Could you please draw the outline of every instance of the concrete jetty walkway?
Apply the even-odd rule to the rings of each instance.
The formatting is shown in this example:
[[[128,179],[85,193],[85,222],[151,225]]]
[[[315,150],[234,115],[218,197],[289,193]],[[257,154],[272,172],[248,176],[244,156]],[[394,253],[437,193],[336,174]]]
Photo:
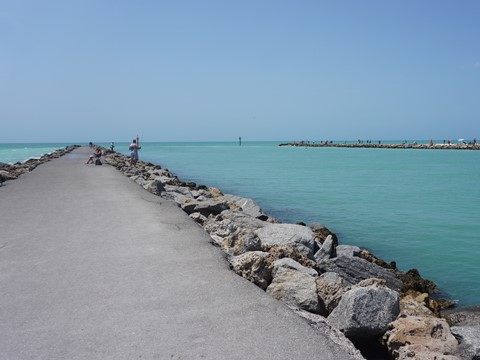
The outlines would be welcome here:
[[[71,153],[40,166],[33,171],[5,184],[0,190],[0,359],[117,359],[350,359],[349,355],[331,340],[315,331],[302,319],[258,288],[230,271],[221,251],[209,244],[207,234],[173,203],[149,193],[108,165],[98,166],[84,164],[90,152],[89,148],[78,148]]]

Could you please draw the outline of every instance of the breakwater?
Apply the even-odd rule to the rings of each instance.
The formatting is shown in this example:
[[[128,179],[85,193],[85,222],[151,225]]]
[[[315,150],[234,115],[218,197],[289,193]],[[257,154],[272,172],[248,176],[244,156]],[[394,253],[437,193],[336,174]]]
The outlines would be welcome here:
[[[382,342],[392,356],[402,359],[405,354],[430,357],[448,355],[460,354],[472,339],[463,334],[463,345],[459,346],[452,334],[461,332],[458,326],[450,328],[446,320],[439,317],[444,307],[452,306],[452,302],[436,300],[436,286],[430,281],[421,278],[417,270],[399,271],[393,263],[387,263],[364,249],[339,243],[337,237],[321,224],[284,224],[264,213],[253,200],[225,194],[221,190],[182,181],[166,169],[151,163],[140,162],[136,168],[129,166],[128,158],[111,152],[106,158],[108,162],[147,190],[174,201],[210,234],[213,243],[225,252],[233,271],[260,287],[272,296],[284,302],[312,324],[323,331],[341,331],[362,350],[371,349]],[[383,314],[374,319],[367,314]],[[367,308],[361,299],[369,298]],[[457,322],[451,325],[461,325]]]
[[[434,284],[420,278],[417,271],[413,270],[403,273],[392,263],[388,264],[363,249],[342,244],[337,237],[322,225],[283,224],[264,213],[252,200],[222,193],[219,189],[211,188],[180,180],[170,172],[155,164],[140,162],[137,167],[131,167],[127,157],[105,151],[105,159],[142,187],[160,196],[174,201],[210,234],[213,243],[224,251],[234,271],[257,285],[274,297],[284,302],[307,320],[320,331],[340,331],[360,347],[382,338],[386,340],[390,352],[399,359],[404,351],[421,357],[427,347],[430,356],[434,350],[436,356],[457,354],[459,345],[452,337],[452,332],[460,333],[462,329],[451,329],[435,316],[442,305],[431,296],[435,291]],[[363,326],[368,326],[368,332],[362,327],[361,332],[349,319],[361,320]],[[383,315],[373,318],[368,316],[373,310]],[[367,307],[360,301],[366,297],[370,300]],[[403,329],[412,329],[416,330],[405,335]],[[385,322],[390,328],[385,332]],[[464,334],[462,339],[469,338]]]
[[[279,146],[308,147],[321,147],[354,148],[364,148],[395,149],[412,149],[443,150],[480,150],[480,145],[476,143],[460,143],[456,144],[450,143],[433,143],[429,144],[407,143],[394,144],[372,143],[366,143],[362,142],[358,143],[345,143],[323,142],[316,142],[301,141],[297,142],[280,143]]]

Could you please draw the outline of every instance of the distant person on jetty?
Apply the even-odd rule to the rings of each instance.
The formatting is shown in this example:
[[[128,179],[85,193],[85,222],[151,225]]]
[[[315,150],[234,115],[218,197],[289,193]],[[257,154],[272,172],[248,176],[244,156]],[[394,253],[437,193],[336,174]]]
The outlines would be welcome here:
[[[136,138],[135,140],[134,138],[131,144],[130,143],[129,150],[131,151],[130,156],[130,165],[135,166],[138,161],[138,150],[142,148],[138,145]]]
[[[110,146],[111,151],[115,151],[114,150],[115,145],[113,141]]]

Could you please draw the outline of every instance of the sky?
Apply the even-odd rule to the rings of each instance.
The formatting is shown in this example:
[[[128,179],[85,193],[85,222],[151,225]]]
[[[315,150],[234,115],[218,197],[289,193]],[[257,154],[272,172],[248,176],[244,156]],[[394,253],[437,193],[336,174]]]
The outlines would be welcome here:
[[[70,0],[52,1],[0,0],[0,143],[23,142],[86,142],[129,141],[138,134],[143,141],[236,141],[240,135],[244,141],[272,140],[277,141],[309,140],[412,139],[480,138],[480,0],[404,0],[400,1],[314,0]]]

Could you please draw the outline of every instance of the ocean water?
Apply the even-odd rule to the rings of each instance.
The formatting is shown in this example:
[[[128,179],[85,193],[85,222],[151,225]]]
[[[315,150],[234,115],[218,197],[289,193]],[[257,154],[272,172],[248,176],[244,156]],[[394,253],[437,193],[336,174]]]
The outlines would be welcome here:
[[[27,160],[31,158],[38,158],[43,155],[65,147],[73,144],[53,143],[29,143],[1,144],[0,142],[0,162],[7,163],[11,163],[22,162]]]
[[[143,143],[139,158],[167,168],[182,179],[220,188],[224,192],[252,198],[261,205],[265,212],[285,222],[322,223],[339,236],[340,243],[356,245],[368,249],[386,261],[395,261],[401,270],[417,268],[422,276],[432,280],[462,306],[480,305],[480,201],[480,151],[322,148],[278,147],[279,142],[243,142],[241,147],[236,142],[206,143]],[[128,143],[117,143],[115,150],[128,155]],[[7,162],[3,156],[5,149],[0,146],[0,162]]]

